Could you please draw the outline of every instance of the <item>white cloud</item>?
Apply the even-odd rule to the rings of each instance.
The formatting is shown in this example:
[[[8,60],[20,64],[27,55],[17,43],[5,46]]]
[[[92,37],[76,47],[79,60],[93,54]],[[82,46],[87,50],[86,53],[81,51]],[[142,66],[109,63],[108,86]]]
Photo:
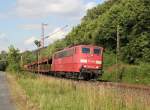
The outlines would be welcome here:
[[[66,28],[68,27],[64,28],[56,28],[50,33],[44,36],[50,36],[46,39],[45,40],[45,44],[47,45],[52,43],[58,40],[65,38],[66,35],[70,32],[71,28]],[[29,46],[30,44],[30,46],[33,45],[35,40],[41,40],[41,39],[33,36],[28,38],[24,41],[24,44]]]
[[[27,39],[26,39],[24,43],[27,45],[29,45],[33,44],[36,39],[37,41],[36,37],[33,36],[31,37]]]
[[[85,5],[85,10],[91,9],[97,5],[97,3],[95,2],[90,2]]]
[[[51,15],[67,15],[71,16],[76,15],[74,16],[79,15],[80,15],[80,13],[84,8],[84,4],[83,0],[17,0],[17,5],[16,9],[18,14],[21,16],[26,17],[45,17]]]
[[[18,15],[22,17],[33,18],[38,18],[52,16],[73,17],[73,18],[78,16],[79,17],[83,16],[88,8],[89,9],[90,9],[94,7],[98,3],[94,2],[85,2],[85,0],[17,0],[17,4],[16,9]]]
[[[4,33],[0,33],[0,51],[4,50],[8,50],[9,42],[7,38],[7,35]]]
[[[0,19],[4,17],[3,16],[0,12]]]
[[[8,43],[8,39],[6,34],[4,33],[0,33],[0,42],[6,43]],[[1,44],[2,43],[0,43],[0,44]]]
[[[40,24],[25,24],[20,26],[18,26],[26,30],[38,30],[42,27],[41,26]]]
[[[48,43],[52,43],[58,40],[65,38],[65,36],[69,33],[70,29],[65,29],[58,28],[54,29],[52,33],[48,34],[50,35],[48,39]]]
[[[0,33],[0,40],[2,40],[6,38],[6,34],[4,33]]]
[[[6,18],[6,15],[2,13],[0,13],[0,19],[2,19]]]

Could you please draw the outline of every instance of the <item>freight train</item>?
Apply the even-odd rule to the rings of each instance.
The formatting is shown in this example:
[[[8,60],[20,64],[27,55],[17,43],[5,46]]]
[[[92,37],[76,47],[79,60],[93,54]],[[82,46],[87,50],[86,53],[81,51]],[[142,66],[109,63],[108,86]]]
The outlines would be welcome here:
[[[66,48],[53,54],[51,58],[45,58],[38,60],[40,61],[33,62],[30,64],[24,65],[24,69],[31,72],[40,73],[44,73],[56,76],[66,77],[68,78],[83,79],[88,80],[92,79],[96,79],[102,75],[103,63],[103,51],[104,49],[102,47],[90,45],[76,45],[78,46],[74,46]]]

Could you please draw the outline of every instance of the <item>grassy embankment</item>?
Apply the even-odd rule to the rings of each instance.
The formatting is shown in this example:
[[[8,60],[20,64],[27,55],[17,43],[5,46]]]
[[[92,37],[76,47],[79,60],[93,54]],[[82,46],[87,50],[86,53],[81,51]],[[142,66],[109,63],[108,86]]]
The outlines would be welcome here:
[[[122,78],[121,82],[126,83],[139,84],[150,85],[150,64],[142,63],[138,65],[131,65],[123,63],[120,63],[119,70],[118,69],[119,73],[118,71],[119,74],[122,73]],[[117,69],[116,62],[116,58],[115,54],[113,54],[110,52],[105,52],[104,59],[104,73],[102,79],[110,81],[114,81],[114,82],[118,81],[119,77],[118,73],[117,75],[116,72],[116,67]]]
[[[20,90],[15,92],[15,93],[17,97],[19,93],[26,93],[23,95],[27,95],[25,99],[26,100],[23,106],[30,109],[26,109],[27,110],[36,110],[35,108],[42,110],[149,110],[150,106],[150,96],[146,93],[145,92],[132,90],[122,89],[121,90],[113,88],[107,88],[103,86],[97,87],[96,87],[91,84],[76,83],[71,81],[68,81],[61,79],[50,78],[41,76],[36,76],[30,73],[20,73],[16,74],[8,74],[8,78],[11,86],[13,87],[12,90],[16,89],[13,82],[17,82],[24,92],[20,91]],[[29,102],[33,102],[36,106],[35,107]],[[25,110],[25,109],[19,109],[21,110]],[[20,103],[20,101],[17,102]]]
[[[111,88],[107,88],[103,86],[100,86],[99,88],[89,84],[88,85],[84,84],[75,83],[70,81],[68,81],[61,79],[48,78],[41,76],[37,76],[33,74],[29,73],[16,73],[12,74],[7,75],[10,83],[15,102],[16,102],[18,107],[19,107],[18,110],[52,110],[149,110],[150,106],[150,97],[148,93],[133,90],[121,89],[122,90]],[[150,67],[148,64],[134,65],[121,64],[121,67],[124,69],[123,74],[122,82],[133,83],[147,84],[148,86],[150,83],[150,77],[149,70],[150,72]],[[116,75],[115,55],[109,52],[105,53],[104,64],[104,73],[102,78],[106,80],[114,81],[118,81],[117,80],[118,75]]]

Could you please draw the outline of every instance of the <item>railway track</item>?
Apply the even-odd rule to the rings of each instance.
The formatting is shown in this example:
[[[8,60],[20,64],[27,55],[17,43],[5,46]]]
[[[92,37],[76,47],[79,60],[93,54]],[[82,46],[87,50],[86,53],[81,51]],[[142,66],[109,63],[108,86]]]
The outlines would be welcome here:
[[[113,88],[119,90],[117,91],[124,90],[131,90],[142,91],[148,93],[150,96],[150,86],[141,85],[133,84],[122,83],[116,82],[102,81],[103,80],[99,81],[100,80],[96,81],[88,81],[90,82],[86,81],[79,81],[79,83],[81,83],[92,84],[93,86],[102,87],[102,86],[106,88]]]
[[[126,89],[139,90],[145,91],[149,92],[150,95],[150,86],[141,85],[133,84],[122,83],[112,82],[103,82],[99,81],[95,83],[97,83],[97,85],[103,85],[107,87],[109,87],[113,88],[111,87],[121,89]]]
[[[48,75],[43,75],[42,73],[42,76],[49,78],[53,78],[59,80],[65,80],[70,81],[74,83],[83,84],[88,84],[86,85],[91,84],[89,85],[93,84],[91,85],[96,86],[98,87],[103,86],[107,88],[110,88],[119,89],[117,90],[122,89],[127,89],[132,90],[130,89],[135,90],[144,91],[148,93],[150,96],[150,86],[142,85],[132,84],[122,83],[116,82],[112,82],[104,80],[91,80],[87,81],[83,80],[79,80],[71,78],[65,78],[52,76]]]

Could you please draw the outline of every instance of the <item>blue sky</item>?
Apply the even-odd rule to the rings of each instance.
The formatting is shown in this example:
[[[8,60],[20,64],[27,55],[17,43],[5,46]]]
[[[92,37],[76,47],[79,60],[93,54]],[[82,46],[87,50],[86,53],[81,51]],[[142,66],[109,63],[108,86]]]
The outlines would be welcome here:
[[[86,14],[86,10],[91,8],[104,1],[105,0],[1,0],[0,9],[0,51],[3,50],[7,50],[8,46],[12,44],[13,45],[17,48],[18,48],[22,51],[35,49],[36,48],[33,43],[34,39],[39,39],[41,34],[41,23],[47,23],[48,25],[45,30],[46,35],[50,35],[49,34],[58,30],[62,27],[66,25],[70,25],[66,29],[61,31],[55,35],[50,37],[51,38],[47,39],[46,44],[52,43],[53,42],[58,39],[64,38],[66,34],[70,31],[73,26],[75,26],[80,23],[81,18]]]

